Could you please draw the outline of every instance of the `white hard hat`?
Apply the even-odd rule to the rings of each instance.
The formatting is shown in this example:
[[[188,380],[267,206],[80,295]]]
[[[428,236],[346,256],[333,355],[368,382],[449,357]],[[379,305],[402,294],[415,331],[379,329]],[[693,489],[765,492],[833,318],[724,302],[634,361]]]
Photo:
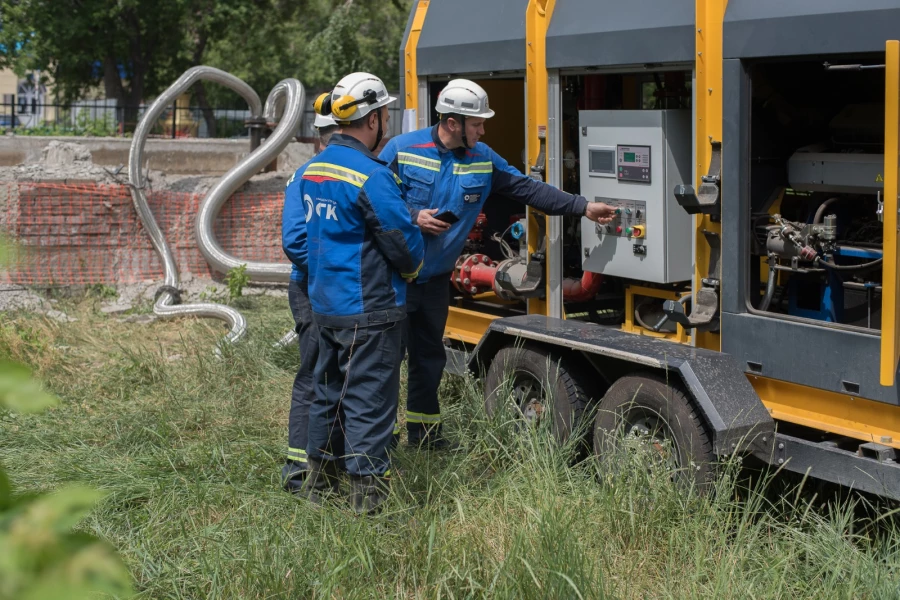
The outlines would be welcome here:
[[[315,114],[314,127],[318,129],[329,127],[337,126],[337,124],[331,116]]]
[[[362,118],[371,112],[396,100],[396,98],[389,95],[385,86],[381,79],[374,75],[362,72],[358,72],[346,76],[339,81],[330,95],[324,94],[317,99],[314,105],[318,114],[331,114],[337,123],[344,123]]]
[[[489,108],[488,95],[482,87],[473,81],[462,79],[457,79],[449,82],[439,94],[435,109],[440,114],[453,113],[468,117],[492,118],[496,113]]]

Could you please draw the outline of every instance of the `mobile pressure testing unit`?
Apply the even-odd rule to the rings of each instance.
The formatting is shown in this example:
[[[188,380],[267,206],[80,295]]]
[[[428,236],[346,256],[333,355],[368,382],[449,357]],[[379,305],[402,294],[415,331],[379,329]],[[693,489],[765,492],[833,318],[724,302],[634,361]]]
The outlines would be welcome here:
[[[702,482],[712,471],[705,466],[733,452],[751,453],[770,464],[881,495],[900,499],[900,395],[896,381],[900,340],[898,276],[898,141],[900,137],[900,41],[900,4],[895,0],[629,0],[420,0],[414,3],[401,49],[401,80],[407,128],[429,127],[436,95],[450,78],[468,77],[486,88],[496,113],[483,140],[522,171],[567,191],[616,206],[620,214],[607,226],[577,218],[545,216],[500,197],[488,200],[447,287],[453,298],[446,336],[451,367],[484,376],[486,407],[496,409],[502,375],[512,372],[512,396],[523,418],[549,418],[562,439],[591,402],[596,401],[595,448],[600,453],[600,432],[618,431],[666,442],[677,465],[702,464],[689,475]]]

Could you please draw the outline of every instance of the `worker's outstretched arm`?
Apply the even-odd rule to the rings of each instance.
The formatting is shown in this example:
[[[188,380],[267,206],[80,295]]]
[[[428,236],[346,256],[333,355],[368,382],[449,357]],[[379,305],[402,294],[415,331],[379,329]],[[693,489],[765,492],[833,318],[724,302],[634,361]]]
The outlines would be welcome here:
[[[400,186],[395,175],[388,168],[381,168],[369,175],[358,196],[357,202],[363,214],[368,228],[373,232],[375,241],[381,251],[403,277],[409,279],[417,277],[422,267],[424,258],[424,242],[419,228],[414,225],[410,217],[408,209],[401,195]]]
[[[508,164],[506,160],[491,150],[493,167],[492,182],[492,192],[533,207],[549,215],[567,215],[584,216],[593,221],[603,223],[611,222],[615,215],[614,208],[602,202],[589,202],[582,196],[569,194],[542,182],[535,181]]]
[[[285,191],[282,224],[282,243],[283,251],[290,261],[303,271],[306,272],[308,268],[307,260],[308,256],[305,204],[302,197],[302,180],[297,171],[287,185]]]
[[[564,192],[547,184],[536,181],[526,176],[513,167],[495,152],[491,151],[491,157],[493,165],[492,185],[491,192],[512,199],[533,207],[549,215],[584,215],[587,202],[585,198]]]

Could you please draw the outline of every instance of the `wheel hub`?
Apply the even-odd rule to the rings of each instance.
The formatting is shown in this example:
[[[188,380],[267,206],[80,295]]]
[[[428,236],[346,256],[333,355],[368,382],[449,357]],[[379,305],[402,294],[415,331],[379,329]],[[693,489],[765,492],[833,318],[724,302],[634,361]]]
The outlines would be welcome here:
[[[513,395],[517,408],[527,423],[534,424],[539,422],[544,411],[545,405],[541,392],[541,387],[539,382],[530,373],[517,373],[514,380]]]
[[[656,415],[627,415],[624,424],[625,442],[636,450],[642,449],[648,452],[651,463],[657,466],[673,470],[678,468],[678,454],[673,434],[667,423]]]

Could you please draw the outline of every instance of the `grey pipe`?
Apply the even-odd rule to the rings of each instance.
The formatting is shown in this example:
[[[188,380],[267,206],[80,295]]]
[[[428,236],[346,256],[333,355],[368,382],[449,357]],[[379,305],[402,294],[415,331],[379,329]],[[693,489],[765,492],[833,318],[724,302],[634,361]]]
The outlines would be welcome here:
[[[244,261],[226,253],[218,243],[213,232],[213,224],[224,203],[249,179],[280,154],[294,136],[301,123],[305,94],[302,84],[297,79],[284,79],[273,88],[266,102],[265,114],[267,119],[271,115],[274,120],[279,99],[283,96],[285,100],[282,118],[270,137],[258,148],[242,160],[211,189],[201,203],[195,226],[199,248],[212,268],[221,273],[226,273],[233,268],[246,264],[246,272],[252,281],[271,282],[289,281],[292,266],[289,262],[271,263]]]
[[[177,290],[179,282],[178,274],[173,255],[158,224],[149,207],[143,190],[145,182],[142,172],[143,154],[147,136],[166,108],[198,81],[205,80],[221,84],[235,91],[247,101],[252,116],[259,118],[262,113],[262,105],[256,92],[243,81],[221,70],[199,65],[188,70],[154,101],[137,126],[129,153],[129,180],[134,205],[139,217],[163,263],[164,269],[164,287],[153,308],[155,314],[165,318],[180,316],[191,316],[217,318],[229,322],[230,331],[223,340],[230,343],[238,341],[246,332],[246,320],[239,312],[227,306],[209,303],[175,306],[173,291]]]
[[[768,311],[770,305],[775,293],[777,276],[777,272],[775,268],[774,259],[770,265],[765,294],[760,304],[759,309],[761,311]]]

